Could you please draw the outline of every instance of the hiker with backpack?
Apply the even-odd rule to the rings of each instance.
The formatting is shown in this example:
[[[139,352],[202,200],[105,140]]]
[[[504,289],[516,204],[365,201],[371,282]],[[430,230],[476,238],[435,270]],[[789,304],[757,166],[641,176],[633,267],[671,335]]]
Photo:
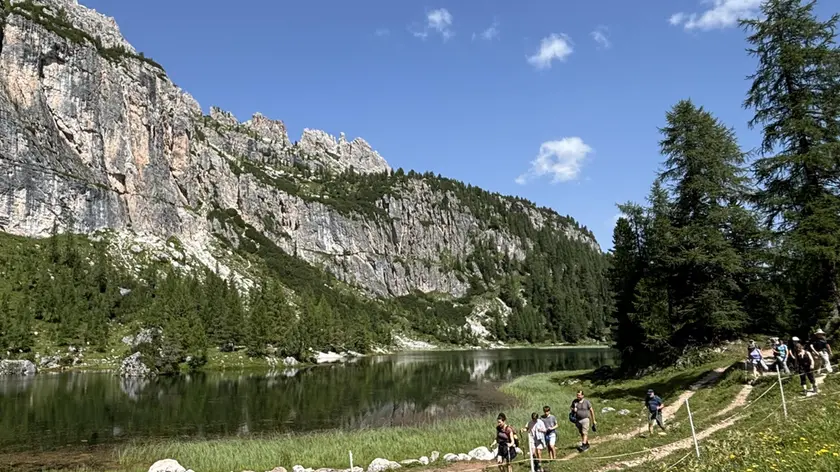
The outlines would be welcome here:
[[[645,405],[648,409],[650,415],[648,420],[649,432],[649,436],[652,436],[653,432],[653,424],[656,423],[661,429],[660,435],[664,435],[666,429],[663,423],[662,411],[664,407],[664,403],[662,399],[654,393],[654,389],[648,389],[646,398],[645,399]]]
[[[541,471],[541,452],[544,447],[545,441],[546,426],[543,421],[539,418],[538,413],[534,412],[531,415],[531,421],[521,431],[529,433],[529,446],[531,456],[535,458],[534,461],[535,471]]]
[[[832,373],[833,371],[830,360],[832,353],[830,344],[827,342],[825,332],[821,329],[819,329],[815,332],[813,341],[810,344],[810,349],[815,359],[819,359],[821,366],[817,373],[821,373],[823,369],[828,373]]]
[[[591,425],[592,431],[596,431],[596,423],[594,410],[590,401],[585,399],[582,391],[578,391],[575,399],[571,404],[569,416],[570,421],[576,425],[581,437],[581,445],[577,448],[579,452],[584,452],[590,448],[588,437],[589,430]]]
[[[517,444],[518,440],[513,429],[506,421],[506,414],[500,413],[497,418],[496,434],[497,452],[497,462],[501,472],[505,467],[507,472],[512,472],[511,461],[517,456]]]
[[[810,352],[804,349],[802,345],[798,343],[796,355],[798,369],[800,377],[800,382],[804,393],[807,393],[806,380],[810,381],[813,393],[818,393],[818,389],[813,372],[814,360]]]

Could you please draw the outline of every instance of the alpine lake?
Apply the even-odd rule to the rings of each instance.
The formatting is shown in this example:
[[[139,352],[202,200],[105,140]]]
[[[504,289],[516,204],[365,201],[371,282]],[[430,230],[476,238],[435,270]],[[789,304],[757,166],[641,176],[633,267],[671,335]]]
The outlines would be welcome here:
[[[257,371],[206,372],[150,379],[125,379],[108,372],[40,373],[31,377],[0,378],[0,455],[45,454],[117,447],[126,441],[168,439],[207,439],[225,437],[258,437],[264,435],[390,426],[421,425],[449,418],[501,411],[513,401],[498,391],[500,385],[516,377],[541,372],[588,369],[616,363],[618,354],[609,348],[563,347],[413,352],[360,358],[348,363]],[[550,401],[563,406],[571,399],[559,398]]]

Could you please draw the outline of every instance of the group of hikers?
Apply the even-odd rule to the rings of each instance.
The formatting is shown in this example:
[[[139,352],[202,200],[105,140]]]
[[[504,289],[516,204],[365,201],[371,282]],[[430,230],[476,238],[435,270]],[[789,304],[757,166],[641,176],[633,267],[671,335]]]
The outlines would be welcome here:
[[[831,362],[832,352],[831,345],[827,342],[825,332],[819,328],[808,342],[803,342],[795,335],[790,342],[790,347],[784,341],[777,337],[772,338],[768,341],[772,347],[774,362],[773,370],[790,375],[792,369],[799,375],[803,392],[808,392],[807,386],[809,382],[813,393],[818,393],[815,377],[815,370],[817,374],[822,372],[833,373]],[[753,382],[762,375],[762,371],[766,372],[771,370],[764,358],[761,349],[755,341],[751,341],[748,346],[747,363],[751,368]]]
[[[807,383],[811,384],[811,391],[818,393],[815,376],[823,371],[830,374],[834,371],[831,364],[832,350],[822,329],[817,329],[809,341],[803,342],[796,336],[792,337],[789,344],[776,337],[769,339],[774,360],[773,370],[790,375],[792,369],[799,374],[803,392],[808,392]],[[556,444],[558,423],[549,406],[543,406],[543,415],[533,412],[530,420],[519,432],[527,434],[530,452],[534,459],[534,471],[542,471],[543,449],[547,450],[549,460],[556,460]],[[495,444],[497,448],[497,462],[501,471],[512,472],[511,463],[521,450],[518,435],[504,413],[500,413],[497,418]],[[583,391],[578,391],[570,406],[568,415],[569,421],[575,425],[580,436],[580,444],[576,447],[580,453],[589,450],[589,431],[597,432],[595,412],[592,403],[584,397]],[[660,428],[659,435],[664,435],[666,430],[663,417],[664,402],[652,389],[648,389],[643,403],[647,412],[649,435],[653,434],[654,424]],[[761,376],[761,371],[771,371],[770,367],[765,360],[761,349],[754,340],[748,344],[747,364],[752,366],[753,380]]]
[[[550,406],[543,406],[543,415],[533,412],[530,420],[520,432],[528,434],[530,452],[534,459],[534,471],[541,471],[542,451],[547,449],[549,459],[556,460],[556,443],[558,422],[556,417],[552,414]],[[581,440],[576,449],[580,452],[585,452],[590,448],[589,441],[589,431],[597,432],[597,424],[592,403],[584,397],[583,391],[578,391],[570,406],[568,418],[576,427]],[[500,413],[497,418],[496,434],[495,443],[497,447],[497,461],[502,471],[512,472],[511,463],[518,454],[519,440],[515,430],[508,422],[505,413]],[[654,423],[662,430],[659,434],[665,434],[665,428],[662,411],[665,403],[652,389],[648,389],[644,401],[648,416],[648,426],[649,434],[653,433]]]

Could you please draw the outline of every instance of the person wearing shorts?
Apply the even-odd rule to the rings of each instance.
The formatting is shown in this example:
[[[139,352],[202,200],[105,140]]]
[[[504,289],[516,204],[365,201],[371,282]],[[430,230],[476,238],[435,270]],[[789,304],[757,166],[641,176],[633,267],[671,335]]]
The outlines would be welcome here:
[[[545,440],[545,445],[548,451],[549,457],[551,460],[556,459],[556,450],[555,446],[556,442],[556,429],[558,424],[555,416],[551,414],[550,406],[544,406],[543,410],[544,414],[540,418],[546,427]]]
[[[535,471],[541,471],[541,453],[545,443],[545,435],[546,429],[545,425],[536,412],[531,413],[531,420],[522,431],[529,433],[529,443],[531,451],[531,454],[534,458]]]
[[[581,443],[577,450],[584,452],[590,448],[588,437],[590,428],[596,425],[594,410],[591,403],[585,399],[582,391],[577,391],[576,398],[571,405],[571,412],[576,415],[576,426],[581,437]]]

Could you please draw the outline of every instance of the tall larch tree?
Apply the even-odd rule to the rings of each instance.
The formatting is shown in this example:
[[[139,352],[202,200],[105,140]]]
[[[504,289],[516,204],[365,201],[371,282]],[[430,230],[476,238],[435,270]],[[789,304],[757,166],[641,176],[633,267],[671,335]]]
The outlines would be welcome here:
[[[840,316],[840,292],[838,288],[838,263],[840,259],[840,137],[840,52],[835,41],[839,14],[821,22],[814,13],[815,2],[796,0],[768,0],[762,6],[762,18],[741,21],[742,27],[748,32],[749,52],[759,62],[744,104],[755,112],[749,126],[760,128],[763,138],[760,148],[761,156],[755,161],[754,170],[760,188],[755,200],[768,224],[779,237],[786,279],[796,284],[792,290],[795,315],[790,327],[801,332],[833,320],[830,330],[836,329]]]

